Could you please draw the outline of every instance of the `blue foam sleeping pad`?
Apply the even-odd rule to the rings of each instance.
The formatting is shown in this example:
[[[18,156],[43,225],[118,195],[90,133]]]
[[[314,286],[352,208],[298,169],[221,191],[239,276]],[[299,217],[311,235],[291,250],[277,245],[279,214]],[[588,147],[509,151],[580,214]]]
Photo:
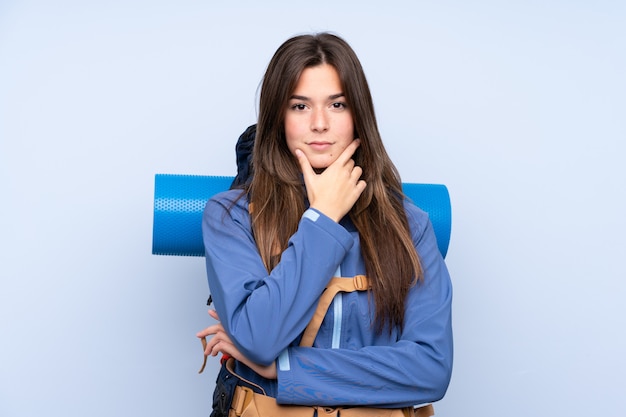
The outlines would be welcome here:
[[[234,178],[229,176],[212,176],[169,174],[155,174],[155,184],[152,253],[156,255],[195,256],[204,256],[204,249],[201,226],[203,212],[208,199],[219,192],[228,190]],[[451,210],[449,194],[446,186],[437,184],[403,183],[403,191],[416,205],[429,214],[437,239],[439,250],[444,258],[447,253],[451,230]]]

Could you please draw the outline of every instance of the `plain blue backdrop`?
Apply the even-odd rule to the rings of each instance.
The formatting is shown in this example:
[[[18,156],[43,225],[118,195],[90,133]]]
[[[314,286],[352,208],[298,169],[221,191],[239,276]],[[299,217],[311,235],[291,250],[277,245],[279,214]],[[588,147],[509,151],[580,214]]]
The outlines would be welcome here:
[[[453,226],[447,261],[454,283],[455,370],[448,394],[436,407],[439,416],[623,416],[626,367],[625,201],[626,79],[626,5],[617,1],[364,1],[295,3],[276,1],[78,1],[4,0],[0,5],[0,411],[2,417],[59,416],[208,416],[217,360],[198,376],[202,355],[195,332],[211,323],[204,305],[209,294],[202,258],[151,256],[153,190],[155,173],[235,175],[235,139],[255,118],[258,83],[273,52],[288,37],[303,32],[331,30],[345,37],[359,54],[370,82],[383,139],[405,182],[446,183],[452,198]]]

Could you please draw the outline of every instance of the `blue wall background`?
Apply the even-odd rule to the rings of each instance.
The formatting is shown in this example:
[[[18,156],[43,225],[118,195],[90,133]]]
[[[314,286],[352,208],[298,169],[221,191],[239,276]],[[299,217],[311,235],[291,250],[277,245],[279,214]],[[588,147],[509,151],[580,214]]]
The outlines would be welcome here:
[[[455,371],[447,397],[436,406],[439,416],[623,416],[626,367],[625,201],[626,79],[626,5],[618,1],[406,1],[288,2],[146,1],[2,1],[0,9],[0,416],[208,416],[216,361],[200,376],[201,348],[193,334],[210,323],[205,304],[208,292],[202,259],[151,256],[154,173],[235,175],[234,140],[255,118],[256,90],[266,65],[278,44],[300,32],[332,30],[347,38],[360,56],[371,83],[383,138],[405,181],[447,184],[453,201],[453,230],[447,261],[455,282]]]

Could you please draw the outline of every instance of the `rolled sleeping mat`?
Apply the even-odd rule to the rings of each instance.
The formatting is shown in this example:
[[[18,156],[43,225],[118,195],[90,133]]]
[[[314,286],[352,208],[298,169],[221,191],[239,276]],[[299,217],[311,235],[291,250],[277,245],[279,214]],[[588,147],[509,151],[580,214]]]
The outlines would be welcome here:
[[[167,174],[155,174],[155,181],[152,254],[158,255],[189,256],[204,256],[204,249],[201,226],[203,213],[207,200],[218,193],[229,189],[234,179],[230,176],[214,176]],[[438,248],[444,258],[447,253],[451,231],[451,210],[449,194],[446,186],[438,184],[403,183],[403,190],[409,199],[429,214],[437,238]]]

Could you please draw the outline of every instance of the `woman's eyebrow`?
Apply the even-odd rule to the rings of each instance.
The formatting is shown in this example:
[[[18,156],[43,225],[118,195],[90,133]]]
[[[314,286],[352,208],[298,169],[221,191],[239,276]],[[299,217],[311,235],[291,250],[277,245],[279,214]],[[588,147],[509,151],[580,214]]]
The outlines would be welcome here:
[[[299,95],[293,95],[289,98],[292,99],[305,101],[309,101],[312,100],[308,97]],[[343,93],[339,93],[328,96],[329,101],[330,100],[334,100],[345,96],[346,95],[342,92]]]

